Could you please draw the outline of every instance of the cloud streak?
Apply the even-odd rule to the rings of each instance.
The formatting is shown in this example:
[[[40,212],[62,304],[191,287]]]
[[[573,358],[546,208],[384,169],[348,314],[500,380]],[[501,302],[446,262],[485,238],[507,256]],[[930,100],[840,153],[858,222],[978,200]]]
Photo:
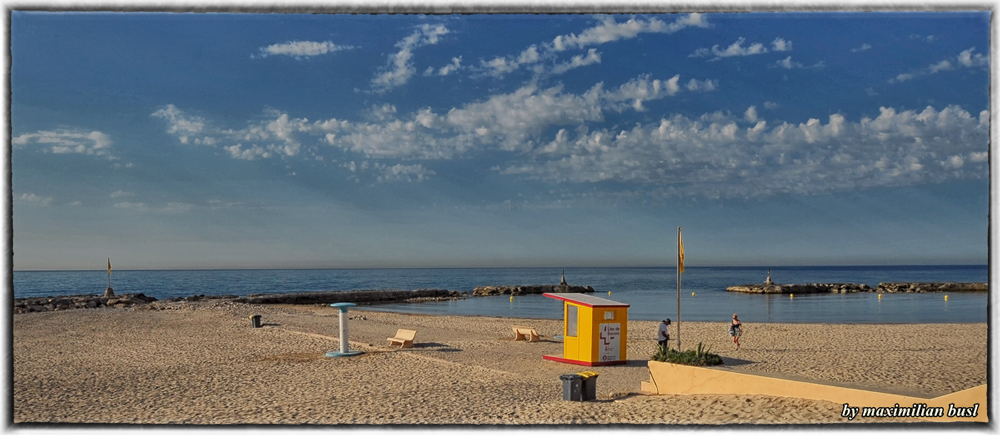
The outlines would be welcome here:
[[[970,68],[989,68],[989,56],[975,53],[975,46],[963,51],[951,59],[945,59],[923,68],[905,73],[898,74],[887,82],[893,84],[904,82],[923,76],[936,74],[943,71],[955,70],[959,67]]]
[[[420,47],[437,44],[442,36],[451,32],[443,25],[422,24],[414,32],[396,44],[400,50],[389,57],[388,65],[380,70],[372,80],[372,87],[375,92],[382,93],[399,86],[406,84],[416,71],[412,64],[413,51]]]
[[[704,15],[693,13],[682,16],[673,22],[667,23],[656,18],[642,19],[633,18],[620,23],[612,16],[599,16],[599,24],[581,31],[579,35],[574,33],[556,36],[553,40],[531,45],[516,56],[499,56],[487,61],[481,60],[478,71],[485,75],[499,78],[530,65],[534,74],[560,74],[577,67],[599,63],[601,54],[590,48],[585,55],[577,55],[566,61],[558,62],[557,58],[561,53],[576,49],[585,49],[591,46],[600,45],[634,38],[644,33],[672,34],[688,27],[708,27],[708,23]]]
[[[111,146],[113,142],[109,136],[99,131],[61,130],[57,131],[40,131],[24,134],[14,137],[11,141],[13,148],[24,148],[30,145],[35,145],[41,148],[45,153],[60,154],[80,154],[98,156],[114,159],[110,153]]]
[[[708,61],[717,61],[724,58],[738,56],[749,56],[762,54],[770,52],[762,43],[757,42],[745,47],[743,45],[746,41],[745,37],[740,37],[733,43],[724,49],[720,49],[718,44],[710,48],[700,48],[687,57],[713,57]],[[793,43],[778,36],[771,44],[772,50],[778,52],[791,51]]]
[[[349,50],[357,47],[342,45],[338,45],[330,41],[317,42],[315,41],[290,41],[284,43],[274,44],[264,47],[260,47],[259,53],[255,55],[251,55],[251,58],[264,58],[270,56],[282,55],[292,57],[298,59],[303,59],[335,52],[343,50]]]
[[[985,110],[976,117],[956,106],[948,106],[940,110],[928,107],[921,111],[897,111],[892,108],[881,108],[877,117],[850,122],[840,114],[831,115],[825,124],[815,118],[799,124],[780,123],[770,127],[752,111],[739,118],[720,113],[705,114],[698,118],[675,115],[654,123],[618,131],[598,130],[572,136],[564,129],[545,150],[558,151],[522,164],[513,164],[501,169],[500,173],[553,182],[597,183],[606,181],[636,183],[672,196],[700,196],[712,198],[768,196],[778,194],[818,194],[988,176],[987,156],[989,115]]]

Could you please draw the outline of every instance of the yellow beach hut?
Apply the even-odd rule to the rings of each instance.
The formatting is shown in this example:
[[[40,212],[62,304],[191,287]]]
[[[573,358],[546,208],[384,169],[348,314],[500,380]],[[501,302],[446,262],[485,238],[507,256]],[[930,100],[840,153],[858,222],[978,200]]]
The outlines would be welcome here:
[[[627,313],[630,305],[594,296],[582,294],[569,294],[543,293],[544,296],[563,301],[564,326],[563,353],[561,357],[549,355],[542,356],[547,360],[589,366],[626,364],[627,340]]]

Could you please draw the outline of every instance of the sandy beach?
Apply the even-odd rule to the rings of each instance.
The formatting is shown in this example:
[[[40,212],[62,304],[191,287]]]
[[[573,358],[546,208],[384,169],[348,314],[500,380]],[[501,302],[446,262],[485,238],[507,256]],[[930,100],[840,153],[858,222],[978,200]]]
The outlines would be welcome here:
[[[551,337],[561,334],[561,320],[406,315],[353,309],[350,313],[349,347],[366,353],[350,358],[327,358],[325,352],[339,349],[337,310],[320,306],[259,306],[220,301],[155,303],[131,308],[86,309],[13,315],[13,423],[240,424],[401,425],[430,424],[517,425],[614,424],[801,424],[846,423],[839,403],[757,395],[641,395],[640,383],[649,379],[646,362],[654,351],[657,322],[630,321],[628,327],[628,365],[590,368],[543,360],[541,355],[560,355],[562,343]],[[702,341],[736,370],[932,397],[986,384],[988,324],[877,325],[759,324],[744,318],[743,346],[736,352],[726,332],[726,323],[683,322],[681,334],[685,349]],[[597,401],[564,402],[559,374],[598,371]],[[386,339],[399,328],[416,329],[416,347],[399,350],[388,348]],[[541,342],[512,341],[511,325],[534,326],[544,338]],[[250,328],[250,314],[262,314],[263,328]]]

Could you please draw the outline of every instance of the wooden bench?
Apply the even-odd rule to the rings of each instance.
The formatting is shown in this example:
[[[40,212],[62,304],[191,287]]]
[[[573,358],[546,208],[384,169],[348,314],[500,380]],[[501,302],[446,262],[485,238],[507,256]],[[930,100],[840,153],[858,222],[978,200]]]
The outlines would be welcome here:
[[[534,327],[513,326],[512,328],[514,335],[514,340],[517,341],[524,339],[530,342],[539,341],[540,337]]]
[[[387,339],[390,347],[394,344],[399,344],[401,348],[408,348],[413,346],[413,342],[416,332],[415,330],[398,329],[395,336]]]

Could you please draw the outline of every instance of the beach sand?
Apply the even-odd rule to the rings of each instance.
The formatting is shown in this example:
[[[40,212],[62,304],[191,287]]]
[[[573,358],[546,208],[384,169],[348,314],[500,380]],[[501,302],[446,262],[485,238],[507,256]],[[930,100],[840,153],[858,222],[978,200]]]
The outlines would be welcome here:
[[[337,309],[318,306],[255,306],[222,301],[155,303],[133,308],[101,308],[13,315],[13,423],[242,424],[326,424],[391,425],[434,424],[510,425],[587,424],[786,424],[847,423],[839,403],[757,395],[642,395],[639,384],[649,379],[646,362],[655,349],[656,321],[630,321],[628,327],[628,365],[591,368],[543,360],[541,355],[561,355],[561,320],[409,315],[352,309],[349,313],[349,347],[366,352],[356,357],[327,358],[325,352],[339,349]],[[734,350],[725,323],[682,322],[681,337],[685,349],[703,342],[736,370],[804,379],[931,397],[986,384],[988,324],[874,325],[756,324],[745,318],[741,350]],[[564,402],[560,374],[597,371],[597,401]],[[418,331],[414,348],[391,351],[385,344],[399,327]],[[541,342],[512,341],[512,325],[534,326],[544,338]],[[262,314],[263,328],[250,328],[250,314]],[[868,420],[856,419],[854,424],[878,424]],[[916,420],[879,419],[885,423]]]

